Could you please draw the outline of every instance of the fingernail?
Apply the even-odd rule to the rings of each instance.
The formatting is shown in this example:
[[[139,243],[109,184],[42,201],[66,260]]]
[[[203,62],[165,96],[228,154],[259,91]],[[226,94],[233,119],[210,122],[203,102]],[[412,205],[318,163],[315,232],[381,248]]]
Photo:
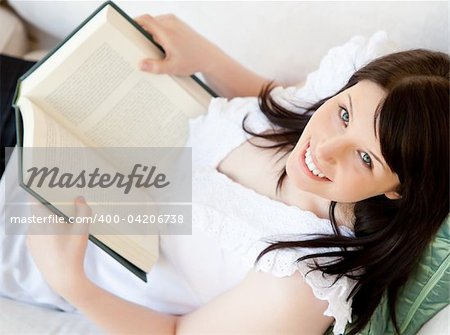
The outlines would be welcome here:
[[[141,69],[147,71],[151,70],[151,63],[144,61],[141,64]]]
[[[80,204],[84,204],[85,202],[85,200],[83,196],[79,196],[76,198],[76,202]]]

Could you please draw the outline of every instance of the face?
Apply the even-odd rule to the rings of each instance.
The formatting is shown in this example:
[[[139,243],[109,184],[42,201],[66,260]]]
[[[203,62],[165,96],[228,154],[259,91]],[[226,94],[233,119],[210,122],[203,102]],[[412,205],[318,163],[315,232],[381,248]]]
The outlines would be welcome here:
[[[313,114],[302,135],[288,159],[286,165],[286,171],[290,181],[300,190],[312,193],[326,199],[335,201],[353,203],[377,195],[384,194],[391,199],[399,197],[394,191],[399,184],[398,176],[390,170],[381,154],[380,145],[374,131],[374,118],[377,107],[385,96],[384,90],[376,84],[365,80],[342,92],[325,103]]]

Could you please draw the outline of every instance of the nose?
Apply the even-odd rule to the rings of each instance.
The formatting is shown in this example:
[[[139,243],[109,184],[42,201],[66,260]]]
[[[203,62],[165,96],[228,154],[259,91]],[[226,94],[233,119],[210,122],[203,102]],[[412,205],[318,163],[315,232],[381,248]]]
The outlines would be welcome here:
[[[336,136],[323,140],[316,145],[315,155],[318,162],[321,163],[335,164],[343,155],[349,149],[350,145],[349,140],[342,136]]]

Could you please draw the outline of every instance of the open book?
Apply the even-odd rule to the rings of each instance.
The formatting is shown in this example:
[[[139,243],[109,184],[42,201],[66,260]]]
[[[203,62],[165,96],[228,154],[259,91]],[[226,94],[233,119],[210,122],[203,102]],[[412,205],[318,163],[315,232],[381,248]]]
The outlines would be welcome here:
[[[188,120],[205,112],[214,93],[194,76],[186,77],[150,74],[139,70],[139,61],[145,57],[162,58],[164,53],[148,34],[112,2],[105,2],[54,50],[20,79],[17,87],[14,106],[16,110],[19,147],[23,147],[21,152],[19,177],[21,186],[55,213],[68,219],[74,215],[73,199],[80,194],[86,198],[90,206],[96,203],[108,204],[104,197],[97,195],[95,188],[67,189],[44,188],[30,182],[30,168],[43,162],[50,166],[49,160],[64,170],[74,168],[87,169],[92,160],[88,154],[74,154],[75,148],[129,148],[155,148],[184,147],[188,134]],[[121,232],[113,229],[112,233],[91,234],[90,239],[143,280],[158,257],[158,235],[131,231]],[[123,154],[106,154],[99,153],[96,164],[126,176],[132,166],[123,163],[135,159]],[[139,186],[134,192],[133,203],[140,201],[145,204],[154,202],[154,197]],[[26,148],[51,148],[57,151],[34,151],[28,155]],[[107,213],[118,206],[102,208]],[[180,202],[190,202],[185,199],[174,198]],[[121,210],[128,211],[127,206],[122,206]],[[118,218],[124,213],[115,212]],[[133,153],[140,157],[146,154]],[[127,211],[127,216],[135,214]]]

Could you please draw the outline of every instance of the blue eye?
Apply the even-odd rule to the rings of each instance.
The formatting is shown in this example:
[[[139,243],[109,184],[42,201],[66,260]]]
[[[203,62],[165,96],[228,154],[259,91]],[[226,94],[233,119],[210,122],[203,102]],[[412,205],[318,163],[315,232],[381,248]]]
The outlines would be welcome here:
[[[345,107],[339,106],[340,108],[339,113],[339,117],[345,122],[343,123],[348,123],[349,121],[349,115],[348,111],[344,108]],[[346,125],[347,127],[347,124]]]
[[[372,166],[372,161],[370,157],[367,153],[363,152],[359,153],[362,154],[361,156],[363,163],[369,167],[370,169]]]
[[[340,119],[344,122],[345,127],[347,127],[350,120],[350,116],[349,113],[345,107],[341,106],[339,106],[339,115]],[[370,169],[372,169],[372,161],[370,157],[371,156],[364,152],[360,152],[360,156],[364,165]]]

